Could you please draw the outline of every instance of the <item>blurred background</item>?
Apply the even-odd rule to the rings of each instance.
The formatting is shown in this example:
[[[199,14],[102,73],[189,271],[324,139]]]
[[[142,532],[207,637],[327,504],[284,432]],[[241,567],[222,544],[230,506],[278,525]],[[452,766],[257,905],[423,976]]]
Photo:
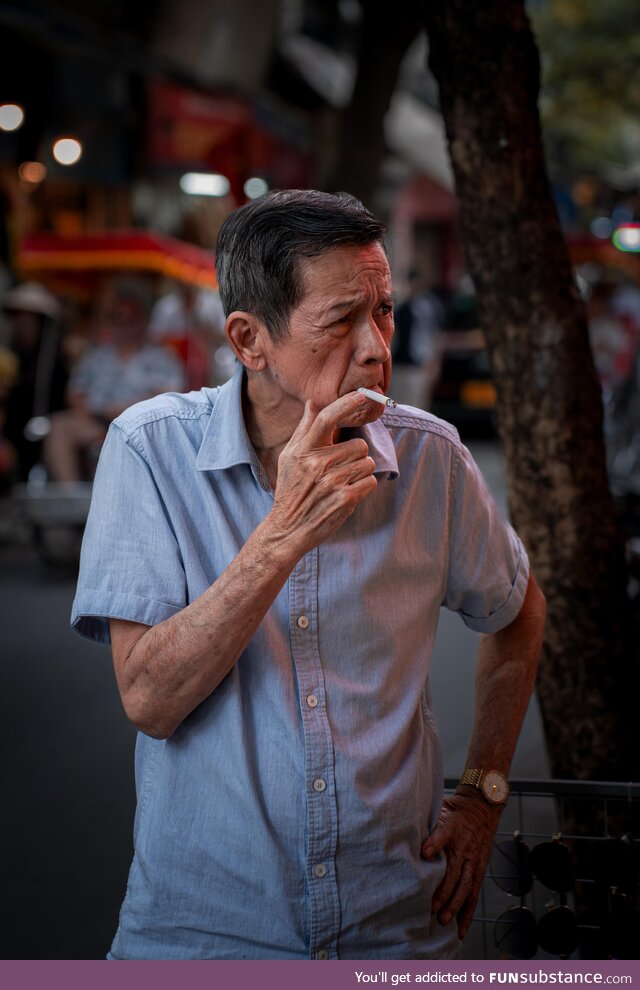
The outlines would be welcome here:
[[[496,399],[485,342],[458,233],[458,208],[435,82],[428,68],[428,44],[416,4],[400,0],[392,8],[359,0],[193,0],[126,3],[122,0],[0,3],[0,534],[3,829],[6,873],[1,952],[5,958],[102,958],[115,928],[131,853],[133,732],[121,712],[107,652],[82,641],[67,631],[78,553],[96,461],[107,424],[123,407],[159,391],[221,385],[232,370],[214,272],[216,234],[229,211],[272,188],[310,187],[353,192],[387,223],[396,297],[393,397],[439,414],[459,427],[506,512],[504,464],[495,421]],[[636,503],[640,492],[640,443],[638,439],[638,343],[640,339],[640,14],[635,0],[532,0],[526,5],[542,59],[541,111],[553,194],[587,313],[593,355],[602,388],[611,486],[617,498]],[[476,639],[445,615],[434,661],[434,684],[448,775],[463,768]],[[513,769],[521,778],[550,776],[539,714],[534,698]],[[630,533],[629,550],[638,555],[638,534]]]

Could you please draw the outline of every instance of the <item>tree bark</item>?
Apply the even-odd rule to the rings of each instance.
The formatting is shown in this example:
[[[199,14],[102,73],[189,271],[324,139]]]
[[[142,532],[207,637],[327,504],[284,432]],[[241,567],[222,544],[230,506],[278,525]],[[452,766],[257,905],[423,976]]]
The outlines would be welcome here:
[[[535,573],[548,599],[548,622],[538,685],[538,693],[553,776],[563,778],[632,780],[638,776],[637,716],[632,709],[638,657],[627,616],[626,565],[608,488],[603,437],[601,392],[590,351],[585,311],[573,279],[571,265],[548,183],[538,113],[539,57],[522,0],[453,0],[425,3],[424,18],[430,42],[430,67],[438,82],[460,206],[460,231],[469,270],[475,284],[480,320],[486,335],[497,394],[499,429],[506,457],[510,515],[529,551]]]

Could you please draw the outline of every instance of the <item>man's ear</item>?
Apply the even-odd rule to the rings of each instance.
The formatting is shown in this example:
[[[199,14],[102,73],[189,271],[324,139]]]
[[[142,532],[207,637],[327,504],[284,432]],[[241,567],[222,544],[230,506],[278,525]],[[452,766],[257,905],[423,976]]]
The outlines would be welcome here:
[[[225,324],[225,332],[230,345],[237,358],[249,371],[262,371],[266,366],[266,359],[263,345],[265,337],[268,333],[263,324],[254,316],[248,312],[234,311],[228,317]]]

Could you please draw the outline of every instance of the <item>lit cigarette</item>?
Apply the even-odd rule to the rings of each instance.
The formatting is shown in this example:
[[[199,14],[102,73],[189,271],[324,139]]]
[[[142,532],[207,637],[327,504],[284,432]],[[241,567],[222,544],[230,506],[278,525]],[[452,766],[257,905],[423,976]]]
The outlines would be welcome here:
[[[397,402],[394,400],[384,395],[372,390],[360,386],[356,391],[363,394],[369,398],[381,404],[392,408],[397,406]]]

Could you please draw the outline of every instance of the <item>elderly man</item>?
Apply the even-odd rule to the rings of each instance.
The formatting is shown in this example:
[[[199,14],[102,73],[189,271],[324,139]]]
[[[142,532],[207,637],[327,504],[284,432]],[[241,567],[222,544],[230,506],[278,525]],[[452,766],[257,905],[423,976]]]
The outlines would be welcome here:
[[[516,534],[502,518],[453,428],[410,406],[392,409],[357,391],[363,387],[384,396],[390,374],[392,289],[381,224],[354,199],[309,191],[281,191],[242,207],[227,219],[218,238],[217,267],[228,338],[240,364],[234,377],[220,388],[139,403],[115,421],[102,451],[72,620],[79,632],[112,646],[117,680],[127,714],[138,728],[135,854],[111,958],[320,959],[455,958],[468,927],[508,786],[505,780],[535,676],[545,608]],[[477,668],[477,703],[466,774],[456,792],[443,803],[441,759],[427,685],[440,606],[458,611],[468,626],[483,633]]]

